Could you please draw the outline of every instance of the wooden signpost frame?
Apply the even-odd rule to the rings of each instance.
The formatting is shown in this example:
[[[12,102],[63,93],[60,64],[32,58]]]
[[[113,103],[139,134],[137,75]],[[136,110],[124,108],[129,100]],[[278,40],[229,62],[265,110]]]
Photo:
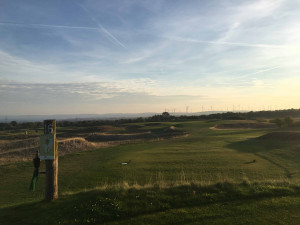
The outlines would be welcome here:
[[[57,141],[55,141],[54,146],[54,159],[47,159],[45,160],[46,172],[45,195],[45,199],[46,201],[50,201],[54,200],[58,198],[58,146]],[[44,134],[53,134],[54,136],[54,140],[56,140],[56,120],[44,120]]]

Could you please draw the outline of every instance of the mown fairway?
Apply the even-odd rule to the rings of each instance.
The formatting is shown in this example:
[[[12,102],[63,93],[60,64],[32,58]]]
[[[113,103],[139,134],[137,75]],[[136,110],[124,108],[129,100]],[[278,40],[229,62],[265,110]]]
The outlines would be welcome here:
[[[274,130],[213,130],[209,128],[220,122],[213,122],[193,121],[193,122],[150,124],[141,123],[140,131],[150,128],[154,130],[167,128],[172,125],[179,129],[185,130],[191,134],[186,137],[124,145],[68,155],[59,158],[59,192],[61,199],[54,203],[42,203],[44,191],[44,178],[41,174],[36,192],[30,192],[28,188],[33,170],[32,162],[11,164],[0,167],[0,224],[16,224],[17,220],[23,220],[23,224],[40,224],[30,216],[35,216],[34,211],[41,214],[35,218],[41,220],[47,218],[43,224],[65,224],[102,223],[109,222],[113,224],[121,223],[126,224],[186,224],[197,224],[196,221],[213,224],[241,224],[240,220],[244,220],[246,224],[268,224],[272,223],[285,224],[300,224],[300,218],[295,213],[300,210],[299,186],[300,182],[300,141],[265,140],[256,138]],[[131,162],[126,165],[121,165],[122,162]],[[75,209],[77,217],[72,217]]]

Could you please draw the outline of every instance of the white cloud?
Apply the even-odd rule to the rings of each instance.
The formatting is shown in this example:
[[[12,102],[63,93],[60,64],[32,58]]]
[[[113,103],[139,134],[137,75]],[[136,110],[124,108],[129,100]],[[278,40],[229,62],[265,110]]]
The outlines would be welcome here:
[[[273,15],[276,10],[280,8],[280,7],[284,2],[284,0],[258,0],[254,1],[244,1],[244,4],[234,7],[236,11],[233,15],[237,17],[240,22],[245,22],[245,21],[261,19],[262,18]]]

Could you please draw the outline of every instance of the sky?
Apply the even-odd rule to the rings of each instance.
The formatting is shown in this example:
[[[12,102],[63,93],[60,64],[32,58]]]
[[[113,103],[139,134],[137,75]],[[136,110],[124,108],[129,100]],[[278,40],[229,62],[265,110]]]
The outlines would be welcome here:
[[[271,110],[291,108],[300,108],[300,0],[253,0],[249,1],[231,0],[191,0],[187,1],[171,0],[125,0],[121,1],[85,0],[0,0],[0,115],[73,114],[128,113],[153,112],[198,112],[212,110]]]

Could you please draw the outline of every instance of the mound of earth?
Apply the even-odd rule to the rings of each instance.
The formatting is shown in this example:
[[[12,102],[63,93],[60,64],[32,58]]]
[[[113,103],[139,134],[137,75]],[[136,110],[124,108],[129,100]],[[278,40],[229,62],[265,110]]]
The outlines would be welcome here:
[[[95,127],[88,127],[76,129],[71,129],[73,128],[68,129],[64,129],[64,130],[59,132],[57,135],[58,138],[72,138],[81,137],[85,137],[91,133],[96,133],[103,132],[101,133],[108,132],[112,132],[117,131],[124,130],[126,129],[121,127],[107,126],[97,126]]]
[[[143,125],[145,126],[158,126],[162,124],[163,123],[155,122],[151,122],[153,123],[147,123]]]
[[[20,141],[9,143],[10,145],[3,146],[0,149],[0,165],[20,161],[26,161],[34,159],[35,154],[39,149],[39,139],[27,139],[29,140]],[[110,146],[109,144],[103,143],[92,143],[88,141],[83,138],[70,138],[68,139],[58,140],[58,152],[59,156],[76,152],[87,150],[95,149],[97,148]]]
[[[116,141],[130,140],[143,139],[147,139],[155,137],[150,132],[148,133],[141,133],[123,134],[93,134],[85,138],[87,141],[96,142]]]
[[[95,143],[92,143],[88,141],[83,138],[69,138],[71,139],[67,139],[59,141],[58,142],[58,151],[59,155],[63,155],[81,151],[94,149],[101,146]]]
[[[268,140],[272,140],[289,141],[300,141],[300,132],[296,132],[289,131],[285,132],[272,132],[259,137],[258,139]]]
[[[216,129],[259,129],[272,128],[276,128],[276,125],[271,123],[262,123],[248,122],[244,122],[242,123],[236,123],[224,124],[220,124],[215,126]]]
[[[162,131],[163,132],[155,133],[150,132],[138,133],[118,134],[93,134],[85,138],[87,141],[94,142],[107,142],[117,141],[138,140],[151,140],[159,138],[168,138],[177,137],[185,135],[187,135],[187,133],[176,129],[174,126],[170,126]]]
[[[40,136],[38,134],[36,135],[24,135],[26,134],[22,135],[21,134],[19,135],[2,135],[0,136],[0,140],[12,140],[12,141],[16,140],[20,140],[32,138],[36,138]]]
[[[27,148],[35,147],[39,145],[39,138],[30,138],[22,140],[18,140],[4,141],[0,142],[0,153],[10,150],[16,149]]]

